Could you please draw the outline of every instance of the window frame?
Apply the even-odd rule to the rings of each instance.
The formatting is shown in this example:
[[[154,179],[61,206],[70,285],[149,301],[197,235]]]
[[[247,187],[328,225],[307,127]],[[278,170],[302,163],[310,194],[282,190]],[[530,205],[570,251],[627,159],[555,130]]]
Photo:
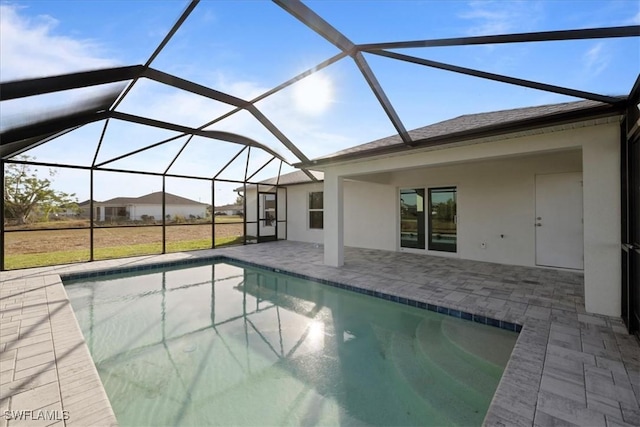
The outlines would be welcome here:
[[[427,205],[427,215],[424,216],[427,223],[427,250],[432,252],[454,254],[458,254],[458,238],[459,234],[458,219],[458,185],[450,185],[448,186],[427,187],[426,197]],[[433,241],[433,230],[432,215],[433,211],[432,196],[432,192],[448,192],[446,191],[454,193],[455,212],[454,215],[454,222],[456,226],[455,236],[455,240],[453,244],[440,244]]]
[[[309,191],[307,194],[307,228],[310,230],[323,230],[324,226],[324,191]],[[312,224],[311,216],[313,212],[318,212],[322,213],[322,223],[320,227],[313,227]],[[314,193],[319,193],[323,195],[321,199],[322,203],[322,208],[311,208],[312,202],[312,194],[316,194]]]

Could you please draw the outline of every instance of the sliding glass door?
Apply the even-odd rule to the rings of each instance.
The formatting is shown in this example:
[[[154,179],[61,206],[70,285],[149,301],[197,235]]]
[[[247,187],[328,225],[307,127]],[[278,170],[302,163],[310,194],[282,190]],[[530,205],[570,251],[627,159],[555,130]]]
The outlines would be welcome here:
[[[429,189],[429,230],[428,249],[431,250],[451,252],[457,252],[457,191],[455,187],[448,187],[446,188],[433,188]]]
[[[425,189],[406,189],[400,191],[400,246],[404,248],[425,249],[425,218],[424,214],[425,202],[424,197],[425,193]]]

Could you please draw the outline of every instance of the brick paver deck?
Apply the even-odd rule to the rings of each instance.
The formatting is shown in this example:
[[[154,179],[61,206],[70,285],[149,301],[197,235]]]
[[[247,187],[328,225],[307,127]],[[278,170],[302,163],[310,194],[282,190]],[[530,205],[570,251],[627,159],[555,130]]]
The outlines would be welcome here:
[[[585,313],[582,274],[574,272],[514,266],[394,252],[347,248],[345,267],[335,268],[322,265],[322,246],[285,241],[273,243],[206,251],[153,256],[0,273],[0,418],[5,425],[117,425],[116,421],[60,280],[60,274],[223,255],[283,270],[447,307],[522,325],[522,330],[485,420],[489,426],[547,426],[551,425],[640,426],[640,346],[636,337],[628,335],[620,319]],[[31,421],[6,420],[5,411],[31,410],[33,415],[56,416],[60,419]]]

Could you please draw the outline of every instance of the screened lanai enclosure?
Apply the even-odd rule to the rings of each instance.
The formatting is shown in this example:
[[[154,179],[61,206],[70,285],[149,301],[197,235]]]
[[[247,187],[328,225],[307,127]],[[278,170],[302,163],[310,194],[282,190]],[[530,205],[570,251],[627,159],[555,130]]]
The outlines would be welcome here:
[[[580,99],[597,101],[627,116],[624,143],[637,134],[639,49],[638,7],[636,2],[620,2],[615,17],[604,14],[589,27],[570,17],[542,30],[527,20],[533,6],[511,3],[501,6],[519,26],[487,21],[476,1],[460,9],[462,2],[438,3],[451,16],[435,16],[428,12],[435,2],[393,4],[392,16],[382,14],[383,2],[205,2],[94,2],[94,9],[80,2],[25,3],[24,7],[3,6],[0,157],[4,191],[0,256],[1,270],[248,244],[287,238],[287,175],[299,170],[304,180],[317,181],[313,160],[382,137],[398,134],[408,149],[424,147],[424,141],[410,137],[408,129],[471,112]],[[71,9],[82,18],[72,24],[87,34],[97,34],[82,47],[67,34],[52,34],[54,16]],[[23,46],[28,38],[10,37],[19,29],[36,34],[50,33],[53,49],[38,56]],[[41,28],[21,14],[30,8],[36,16],[51,18]],[[108,49],[94,41],[112,38]],[[517,63],[527,53],[530,62]],[[606,71],[617,68],[615,79]],[[548,8],[568,7],[557,2]],[[80,60],[68,60],[76,52]]]

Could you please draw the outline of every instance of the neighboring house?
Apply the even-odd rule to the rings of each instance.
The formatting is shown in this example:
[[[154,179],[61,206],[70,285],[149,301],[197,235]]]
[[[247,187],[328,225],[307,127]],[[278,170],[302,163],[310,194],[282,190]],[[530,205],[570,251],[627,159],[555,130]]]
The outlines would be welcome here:
[[[406,145],[397,135],[352,148],[298,166],[314,169],[319,182],[314,182],[300,171],[281,176],[279,184],[287,187],[276,205],[286,211],[286,226],[286,238],[290,240],[324,243],[325,264],[339,266],[344,263],[344,245],[348,246],[433,255],[524,266],[564,269],[584,272],[586,311],[615,316],[621,315],[621,220],[620,111],[592,100],[468,115],[409,131],[414,145]],[[482,272],[478,272],[477,282],[482,283]],[[247,203],[256,197],[248,193]]]
[[[217,215],[240,216],[244,215],[243,214],[243,205],[231,204],[220,206],[214,208],[214,214]]]
[[[156,192],[138,197],[118,197],[101,202],[95,201],[93,205],[95,220],[100,222],[122,220],[140,220],[152,217],[157,220],[161,220],[163,216],[162,203],[163,203],[162,192]],[[165,198],[165,215],[173,218],[178,215],[182,216],[187,219],[191,217],[198,218],[205,218],[207,215],[207,204],[188,199],[174,194],[166,193]],[[84,216],[88,218],[90,206],[89,199],[79,204]]]

